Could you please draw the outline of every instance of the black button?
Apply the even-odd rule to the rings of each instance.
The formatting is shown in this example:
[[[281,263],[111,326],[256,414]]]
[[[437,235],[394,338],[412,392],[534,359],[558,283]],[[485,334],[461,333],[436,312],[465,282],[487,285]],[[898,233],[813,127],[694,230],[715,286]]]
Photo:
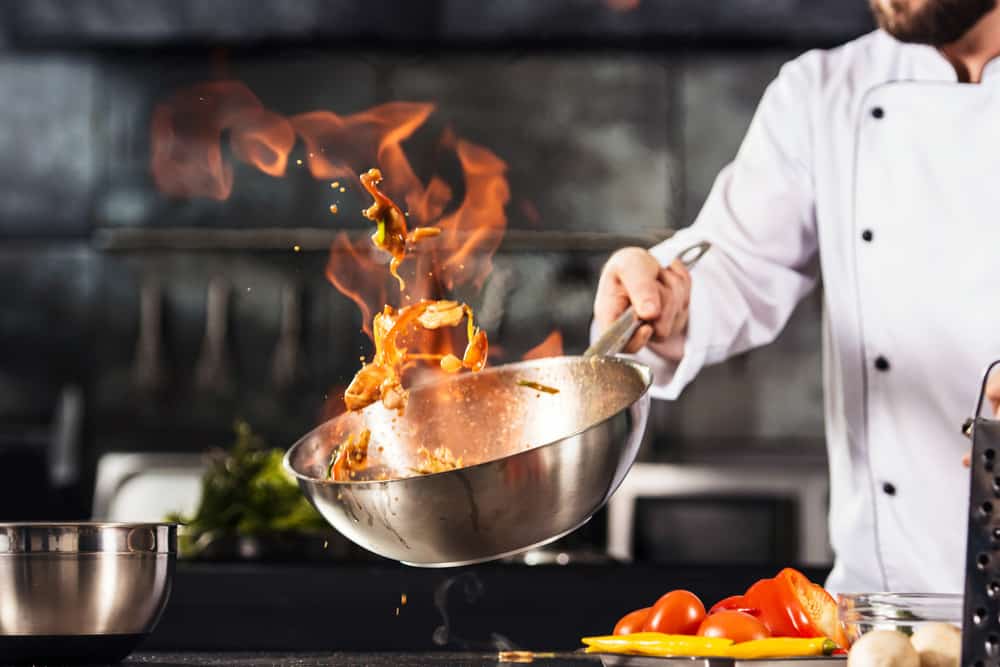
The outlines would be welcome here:
[[[880,107],[875,107],[871,109],[871,114],[875,119],[879,119],[883,118],[884,114],[884,110]]]
[[[887,495],[894,496],[896,492],[896,488],[893,484],[889,482],[884,482],[882,488],[883,492]]]
[[[866,242],[871,242],[873,239],[873,232],[868,229],[862,231],[861,238]]]
[[[876,369],[883,372],[889,370],[890,366],[889,362],[886,358],[882,356],[878,356],[874,361],[874,365]]]

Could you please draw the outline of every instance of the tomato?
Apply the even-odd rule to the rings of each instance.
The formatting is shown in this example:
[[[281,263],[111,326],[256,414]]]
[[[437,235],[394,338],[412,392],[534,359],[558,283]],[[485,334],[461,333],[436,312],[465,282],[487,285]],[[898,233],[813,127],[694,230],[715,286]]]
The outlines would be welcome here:
[[[785,568],[778,575],[776,579],[785,581],[796,599],[807,621],[808,629],[801,628],[799,632],[810,632],[815,636],[824,636],[833,640],[842,647],[847,646],[846,636],[838,617],[838,609],[835,601],[823,587],[812,582],[800,572],[791,568]]]
[[[723,610],[730,610],[741,611],[755,616],[759,616],[760,610],[752,607],[746,602],[745,596],[741,595],[736,595],[725,598],[712,606],[708,613],[710,615]]]
[[[620,619],[614,628],[613,635],[627,635],[642,631],[644,625],[648,617],[651,608],[647,607],[630,612]]]
[[[766,626],[759,620],[753,616],[744,612],[733,610],[721,610],[706,617],[698,629],[697,635],[705,637],[715,637],[732,639],[735,643],[767,638],[771,636]]]
[[[670,634],[683,634],[692,635],[696,633],[699,626],[706,616],[704,605],[697,596],[687,590],[675,590],[663,595],[653,606],[642,630]]]

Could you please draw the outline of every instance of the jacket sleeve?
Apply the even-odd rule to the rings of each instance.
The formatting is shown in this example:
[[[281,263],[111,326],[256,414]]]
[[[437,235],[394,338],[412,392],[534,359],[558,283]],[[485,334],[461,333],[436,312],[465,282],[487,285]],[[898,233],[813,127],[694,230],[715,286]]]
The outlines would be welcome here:
[[[694,242],[707,239],[714,246],[693,269],[689,324],[683,357],[679,363],[670,363],[647,348],[635,356],[655,370],[654,397],[675,399],[702,367],[775,340],[798,302],[813,288],[817,277],[817,247],[812,160],[812,132],[808,109],[810,93],[807,63],[804,57],[785,65],[765,92],[734,161],[720,172],[696,221],[650,251],[665,265],[681,251]]]

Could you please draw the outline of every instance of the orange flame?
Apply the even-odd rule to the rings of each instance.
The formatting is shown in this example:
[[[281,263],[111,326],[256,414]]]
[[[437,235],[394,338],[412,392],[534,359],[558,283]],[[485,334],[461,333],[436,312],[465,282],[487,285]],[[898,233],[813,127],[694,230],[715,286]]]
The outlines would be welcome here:
[[[291,124],[281,116],[265,109],[260,101],[244,84],[232,80],[199,84],[177,93],[169,100],[156,106],[153,113],[151,129],[152,139],[151,171],[157,187],[166,194],[181,197],[205,197],[220,200],[229,198],[233,183],[232,165],[222,157],[222,133],[229,130],[233,155],[273,176],[283,176],[288,155],[296,140]]]
[[[560,330],[554,330],[539,344],[529,350],[523,355],[522,359],[526,361],[550,357],[561,356],[563,353],[563,339]]]
[[[333,242],[325,272],[327,278],[335,288],[357,304],[362,314],[362,328],[369,337],[373,336],[371,324],[374,311],[372,304],[385,303],[387,294],[385,279],[381,276],[385,268],[372,257],[373,252],[370,242],[366,239],[352,242],[346,233],[339,233]]]
[[[409,255],[400,268],[407,287],[401,306],[426,298],[441,298],[443,292],[470,283],[480,288],[492,267],[492,256],[501,242],[507,224],[506,207],[510,196],[505,163],[490,150],[445,131],[440,141],[441,155],[454,155],[462,171],[462,184],[450,183],[432,171],[425,180],[414,173],[403,144],[421,129],[434,111],[434,104],[400,101],[387,103],[344,117],[326,109],[285,117],[267,108],[242,82],[224,80],[198,84],[177,92],[155,108],[152,121],[152,174],[158,188],[167,195],[225,200],[233,191],[233,166],[221,151],[224,134],[228,132],[233,157],[277,178],[283,176],[297,137],[306,147],[309,172],[316,179],[358,182],[358,174],[376,165],[383,172],[385,193],[405,207],[408,227],[437,226],[441,233],[407,249]],[[391,283],[383,261],[368,239],[353,241],[344,233],[333,241],[325,274],[332,285],[360,307],[365,331],[370,337],[372,317],[386,303]],[[454,331],[421,331],[422,349],[438,354],[459,354],[465,344]],[[462,194],[461,202],[452,202],[456,188]]]

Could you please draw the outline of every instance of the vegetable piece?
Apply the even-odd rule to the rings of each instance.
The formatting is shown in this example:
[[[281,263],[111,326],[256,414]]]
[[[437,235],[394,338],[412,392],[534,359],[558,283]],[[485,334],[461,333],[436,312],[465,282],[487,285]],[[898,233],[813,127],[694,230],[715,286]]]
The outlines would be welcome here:
[[[185,525],[177,542],[182,557],[197,556],[219,538],[237,536],[258,536],[279,533],[319,534],[329,532],[329,526],[302,494],[293,478],[286,472],[282,464],[284,453],[281,449],[269,449],[262,438],[254,433],[246,422],[238,421],[234,426],[235,440],[229,451],[213,451],[201,483],[201,499],[194,516],[171,515],[166,519]]]
[[[647,632],[653,632],[682,635],[694,635],[705,618],[705,609],[703,604],[697,596],[687,590],[674,590],[665,594],[655,603],[643,628]]]
[[[724,656],[732,643],[730,639],[702,637],[651,632],[642,632],[623,636],[586,637],[582,639],[588,653],[624,653],[654,656],[698,656],[703,657]]]
[[[775,579],[787,583],[800,606],[802,612],[792,615],[801,636],[823,636],[832,638],[840,647],[848,646],[846,635],[839,620],[837,604],[824,588],[812,582],[800,572],[791,568],[784,568]]]
[[[743,595],[734,595],[723,599],[712,606],[708,613],[710,615],[723,610],[732,610],[739,611],[750,614],[754,616],[759,616],[760,610],[750,606]]]
[[[765,625],[752,615],[737,610],[722,610],[707,616],[698,629],[697,635],[708,637],[721,637],[731,639],[737,643],[768,638],[770,634]]]
[[[533,381],[525,380],[516,380],[516,385],[529,388],[539,391],[551,394],[559,394],[559,389]]]
[[[651,607],[647,607],[630,612],[620,619],[614,628],[613,634],[617,636],[634,634],[641,631],[649,615]]]
[[[961,632],[958,627],[945,623],[929,623],[918,628],[909,639],[919,656],[921,667],[958,667],[960,663],[961,649]]]
[[[802,636],[793,620],[794,610],[790,609],[790,605],[798,606],[786,583],[780,583],[774,579],[762,579],[755,583],[746,593],[744,597],[747,604],[751,607],[759,610],[759,617],[773,637],[797,637]]]
[[[727,657],[743,660],[773,658],[830,655],[837,649],[837,645],[831,640],[827,638],[800,638],[772,637],[734,644],[727,651]]]
[[[850,649],[847,663],[848,667],[920,667],[920,657],[907,636],[893,630],[874,630],[861,636]]]

